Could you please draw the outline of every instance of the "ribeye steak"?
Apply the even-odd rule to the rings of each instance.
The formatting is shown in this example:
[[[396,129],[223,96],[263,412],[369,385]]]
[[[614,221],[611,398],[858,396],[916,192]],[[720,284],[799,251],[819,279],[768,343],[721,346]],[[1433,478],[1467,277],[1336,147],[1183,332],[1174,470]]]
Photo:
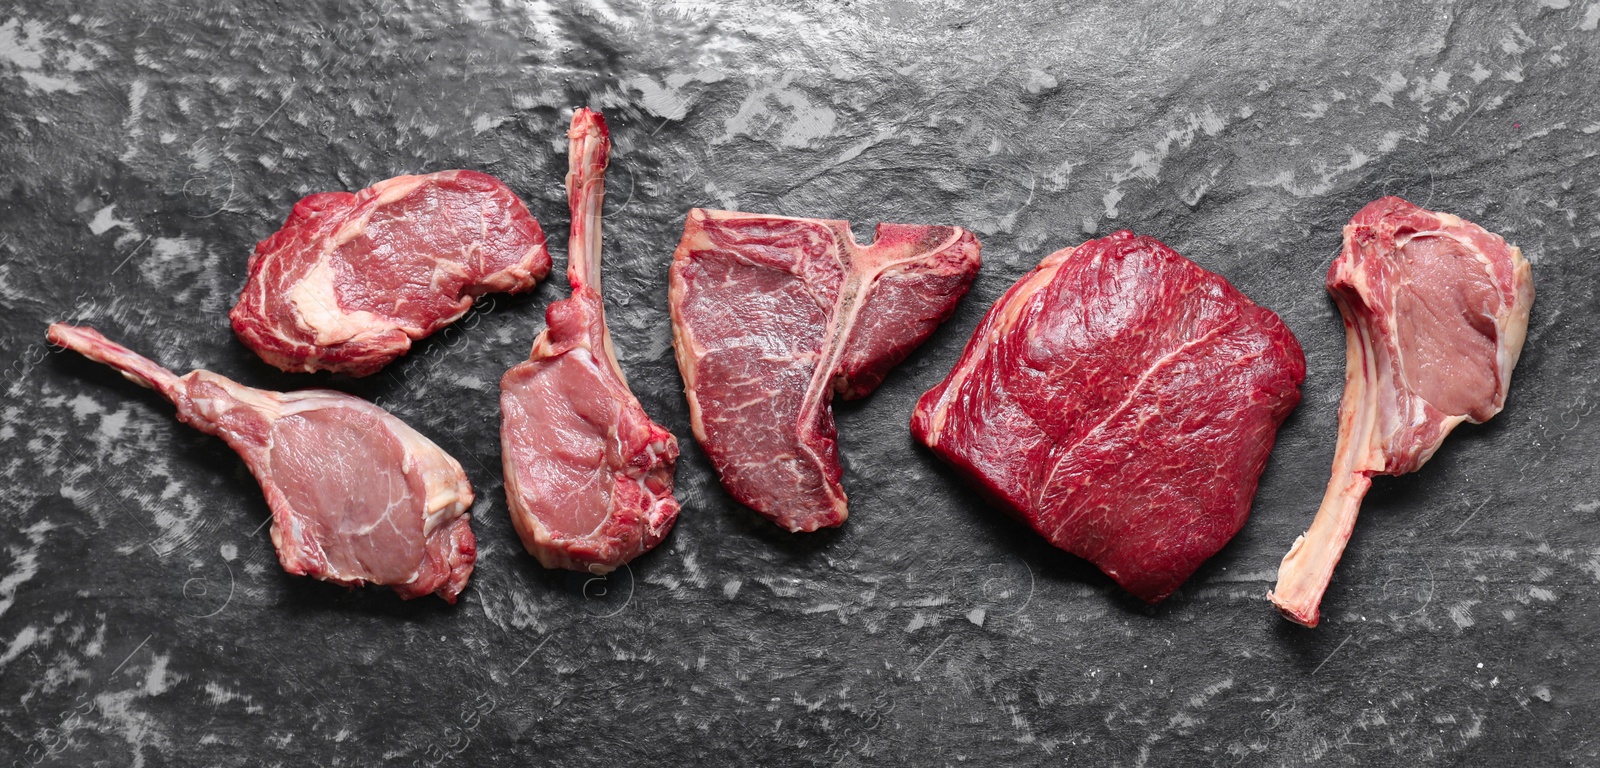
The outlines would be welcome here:
[[[1255,304],[1218,275],[1208,272],[1153,238],[1122,231],[1050,255],[1006,292],[986,314],[949,377],[921,397],[910,422],[915,437],[967,476],[982,492],[1059,547],[1091,561],[1125,589],[1149,603],[1165,599],[1244,525],[1278,427],[1298,402],[1306,363],[1296,338],[1274,313]]]
[[[528,291],[551,270],[543,232],[519,198],[499,180],[476,171],[456,170],[392,178],[356,193],[334,192],[311,195],[298,202],[280,231],[259,243],[249,262],[249,278],[230,316],[237,336],[269,363],[290,372],[336,371],[356,376],[370,375],[408,351],[413,340],[425,337],[466,314],[477,295]]]
[[[475,567],[476,548],[468,511],[474,495],[460,465],[443,450],[376,405],[341,392],[315,390],[280,393],[249,388],[212,372],[195,371],[181,377],[109,340],[93,329],[54,323],[48,331],[50,341],[120,370],[126,378],[155,390],[177,407],[178,419],[206,433],[219,436],[242,457],[264,491],[272,516],[271,537],[285,571],[349,586],[371,583],[389,586],[405,599],[433,593],[454,604]]]
[[[502,379],[502,447],[506,487],[512,520],[526,549],[546,567],[605,573],[658,545],[671,529],[680,510],[672,490],[678,446],[673,434],[653,422],[629,389],[613,350],[600,291],[601,249],[601,212],[610,142],[603,116],[586,108],[576,111],[569,132],[569,171],[566,181],[572,220],[567,266],[573,295],[548,307],[547,328],[536,340],[529,360],[510,369]]]
[[[880,224],[870,246],[857,244],[847,222],[692,209],[669,274],[675,351],[688,395],[693,430],[732,497],[793,532],[841,525],[848,516],[830,401],[835,393],[845,398],[863,397],[951,314],[980,267],[980,245],[971,233],[958,227]]]
[[[1454,216],[1423,209],[1397,197],[1385,197],[1367,205],[1345,226],[1343,248],[1327,273],[1327,286],[1342,314],[1347,337],[1347,367],[1332,474],[1321,505],[1308,531],[1297,539],[1280,565],[1277,584],[1268,597],[1289,620],[1311,627],[1319,623],[1319,603],[1350,536],[1373,474],[1398,475],[1416,471],[1432,456],[1452,429],[1463,421],[1482,423],[1503,409],[1512,372],[1524,343],[1533,295],[1531,268],[1518,249],[1477,225]]]

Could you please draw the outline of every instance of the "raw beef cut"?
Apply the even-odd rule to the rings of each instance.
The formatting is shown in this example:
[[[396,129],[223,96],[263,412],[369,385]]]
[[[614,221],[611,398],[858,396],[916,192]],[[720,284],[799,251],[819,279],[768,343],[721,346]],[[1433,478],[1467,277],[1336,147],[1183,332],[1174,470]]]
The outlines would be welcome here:
[[[972,234],[958,227],[879,224],[872,244],[858,245],[847,222],[692,209],[669,275],[675,351],[688,396],[693,430],[731,496],[792,532],[842,525],[847,516],[831,406],[833,394],[849,399],[867,395],[952,312],[980,268],[980,246]]]
[[[423,338],[463,316],[479,294],[524,292],[549,273],[551,264],[542,230],[519,198],[496,178],[466,169],[392,178],[357,193],[334,192],[311,195],[298,202],[280,231],[259,243],[249,262],[247,283],[230,315],[236,335],[270,364],[289,372],[335,371],[357,376],[369,375],[408,351],[414,339]]]
[[[1451,215],[1429,211],[1394,196],[1368,203],[1345,227],[1343,249],[1328,271],[1327,286],[1341,312],[1347,335],[1346,385],[1339,413],[1339,432],[1331,479],[1310,529],[1297,539],[1280,565],[1277,584],[1268,597],[1289,620],[1312,627],[1319,622],[1319,603],[1350,536],[1373,474],[1398,475],[1416,471],[1431,457],[1451,430],[1463,421],[1481,423],[1502,410],[1513,370],[1524,342],[1533,294],[1530,266],[1518,249],[1474,224]]]
[[[651,421],[629,389],[613,351],[600,293],[601,213],[610,142],[603,116],[587,108],[576,111],[569,132],[569,172],[566,179],[572,221],[567,262],[572,296],[548,307],[547,328],[536,340],[529,360],[510,369],[502,379],[502,446],[506,487],[512,520],[525,548],[545,566],[604,574],[657,546],[670,531],[680,510],[672,489],[678,446],[673,434]]]
[[[265,493],[272,515],[271,537],[284,570],[348,586],[386,584],[405,599],[434,594],[453,604],[472,573],[477,552],[468,512],[474,495],[459,464],[433,443],[376,405],[346,394],[321,389],[279,393],[250,388],[208,371],[195,371],[181,377],[111,341],[91,328],[52,324],[47,335],[51,342],[118,369],[133,382],[152,388],[176,406],[180,421],[222,439],[243,458]]]
[[[1092,562],[1126,590],[1150,604],[1165,599],[1242,528],[1279,426],[1298,401],[1306,363],[1296,338],[1273,312],[1256,305],[1221,277],[1203,269],[1155,239],[1121,231],[1050,255],[1006,292],[987,313],[949,377],[922,396],[912,415],[912,433],[1002,507],[1061,548]]]

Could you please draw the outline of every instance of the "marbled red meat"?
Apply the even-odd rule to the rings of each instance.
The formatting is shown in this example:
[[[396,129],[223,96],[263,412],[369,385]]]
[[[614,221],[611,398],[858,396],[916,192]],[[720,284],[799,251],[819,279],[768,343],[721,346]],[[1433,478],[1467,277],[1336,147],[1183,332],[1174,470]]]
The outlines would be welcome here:
[[[547,567],[606,573],[658,545],[670,531],[680,510],[672,490],[678,447],[674,435],[651,420],[629,388],[614,353],[600,293],[601,245],[600,224],[610,140],[602,115],[589,109],[578,109],[571,123],[567,188],[572,219],[567,267],[573,295],[547,308],[547,328],[536,340],[529,360],[510,369],[502,378],[502,448],[507,495],[513,523],[526,549]]]
[[[334,192],[311,195],[298,202],[280,231],[260,242],[250,260],[248,281],[230,315],[236,335],[270,364],[290,372],[335,371],[361,377],[375,372],[409,350],[412,343],[455,321],[469,310],[475,297],[489,293],[516,293],[531,289],[552,267],[543,232],[519,198],[496,178],[466,169],[392,178],[356,193]]]
[[[835,394],[848,399],[866,396],[955,309],[980,267],[980,246],[972,234],[958,227],[880,224],[871,245],[857,244],[847,222],[692,209],[674,259],[669,283],[675,350],[689,400],[692,428],[730,495],[791,532],[841,525],[848,516],[830,401]]]
[[[1125,589],[1149,603],[1164,599],[1232,538],[1244,523],[1279,425],[1298,402],[1306,363],[1296,338],[1273,312],[1256,305],[1223,279],[1179,255],[1156,239],[1123,231],[1051,254],[1007,291],[986,314],[951,374],[919,400],[910,422],[915,436],[998,504],[1059,547],[1091,561]]]
[[[181,377],[109,340],[93,329],[56,324],[49,327],[49,340],[121,371],[126,378],[155,390],[176,406],[180,421],[222,439],[242,457],[259,482],[272,513],[271,537],[284,570],[348,586],[385,584],[406,599],[435,594],[453,604],[472,573],[477,552],[468,512],[474,496],[460,465],[442,449],[375,404],[336,391],[315,390],[280,393],[250,388],[211,372],[197,370]]]
[[[1289,620],[1311,627],[1319,623],[1319,604],[1355,524],[1361,502],[1375,474],[1398,475],[1416,471],[1431,457],[1454,427],[1464,421],[1482,423],[1503,409],[1511,375],[1524,343],[1533,295],[1531,268],[1518,249],[1477,225],[1448,214],[1429,211],[1393,196],[1365,205],[1344,229],[1344,245],[1327,274],[1327,287],[1341,311],[1347,335],[1347,367],[1333,471],[1321,505],[1308,531],[1296,540],[1280,566],[1277,585],[1268,597]]]

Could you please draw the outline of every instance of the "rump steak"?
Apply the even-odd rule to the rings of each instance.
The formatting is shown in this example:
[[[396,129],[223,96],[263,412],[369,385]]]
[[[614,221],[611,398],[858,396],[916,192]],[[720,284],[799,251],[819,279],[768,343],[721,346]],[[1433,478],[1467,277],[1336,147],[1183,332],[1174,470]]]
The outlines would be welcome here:
[[[1326,284],[1341,312],[1347,335],[1347,368],[1332,475],[1320,507],[1308,531],[1296,540],[1280,566],[1277,584],[1269,597],[1287,619],[1312,627],[1319,622],[1319,603],[1350,535],[1373,474],[1400,475],[1418,470],[1435,452],[1452,429],[1463,421],[1481,423],[1500,412],[1524,341],[1533,294],[1530,266],[1517,248],[1475,224],[1447,214],[1428,211],[1396,197],[1385,197],[1363,207],[1344,229],[1343,249],[1328,271]]]
[[[872,244],[857,244],[847,222],[692,209],[669,274],[675,351],[689,400],[692,428],[731,496],[792,532],[841,525],[848,516],[830,401],[835,393],[847,399],[869,395],[887,374],[951,314],[980,268],[980,246],[972,233],[954,226],[879,224]]]
[[[336,371],[359,377],[373,373],[408,351],[413,340],[423,338],[463,316],[479,294],[524,292],[549,273],[551,265],[542,229],[508,186],[485,174],[464,169],[419,176],[399,176],[356,193],[334,192],[311,195],[297,203],[281,230],[258,244],[248,266],[249,278],[230,316],[237,336],[267,362],[288,372]]]
[[[1121,231],[1053,254],[1008,290],[987,313],[949,377],[921,397],[911,418],[912,433],[1007,511],[1060,547],[1094,563],[1127,591],[1152,604],[1167,597],[1243,526],[1279,425],[1299,401],[1306,363],[1296,338],[1274,313],[1255,304],[1221,277],[1203,269],[1155,239]]]
[[[566,181],[572,219],[567,272],[573,295],[547,308],[547,328],[536,340],[529,360],[512,367],[502,379],[502,444],[506,489],[512,520],[526,549],[546,567],[606,573],[658,545],[672,528],[680,509],[672,490],[678,446],[672,433],[652,422],[628,387],[614,353],[600,293],[601,213],[610,142],[606,123],[600,114],[585,108],[575,112],[569,132],[569,170]]]
[[[432,593],[453,604],[472,574],[477,550],[468,512],[474,496],[460,465],[440,448],[376,405],[346,394],[321,389],[282,393],[254,389],[204,370],[180,377],[87,328],[53,323],[48,332],[49,341],[117,369],[133,382],[154,389],[177,407],[179,420],[223,440],[242,457],[262,487],[272,514],[271,536],[284,570],[347,586],[386,584],[406,600]]]

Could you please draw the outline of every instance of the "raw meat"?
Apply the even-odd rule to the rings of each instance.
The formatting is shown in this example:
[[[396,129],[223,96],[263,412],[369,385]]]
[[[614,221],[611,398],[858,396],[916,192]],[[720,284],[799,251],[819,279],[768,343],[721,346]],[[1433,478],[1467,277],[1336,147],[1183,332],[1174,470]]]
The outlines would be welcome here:
[[[1243,527],[1279,425],[1298,402],[1306,363],[1296,338],[1273,312],[1256,305],[1221,277],[1203,269],[1155,239],[1121,231],[1050,255],[1002,296],[983,319],[950,376],[923,396],[912,413],[912,433],[1007,511],[1060,547],[1094,563],[1127,591],[1151,604],[1166,598]]]
[[[869,395],[883,378],[951,314],[980,268],[980,246],[972,234],[958,227],[880,224],[871,245],[857,244],[847,222],[692,209],[670,271],[670,295],[676,356],[686,386],[693,430],[732,497],[793,532],[843,524],[848,514],[830,402],[835,393],[847,399]]]
[[[1280,565],[1277,584],[1268,597],[1289,620],[1316,627],[1319,603],[1354,526],[1362,500],[1375,474],[1398,475],[1416,471],[1431,457],[1451,430],[1463,421],[1481,423],[1502,410],[1513,370],[1524,342],[1533,294],[1530,266],[1517,248],[1474,224],[1451,215],[1429,211],[1393,196],[1367,204],[1344,229],[1344,245],[1327,274],[1327,286],[1341,312],[1347,334],[1346,385],[1339,415],[1339,433],[1331,480],[1310,529],[1297,539]]]
[[[542,230],[515,194],[496,178],[466,169],[393,178],[356,193],[319,193],[300,200],[279,232],[260,242],[249,262],[249,279],[230,315],[236,335],[267,362],[289,372],[336,371],[359,377],[373,373],[408,351],[413,340],[423,338],[463,316],[479,294],[524,292],[549,273],[551,265]]]
[[[385,584],[407,600],[432,593],[453,604],[472,574],[477,550],[468,512],[474,496],[460,465],[440,448],[376,405],[346,394],[321,389],[279,393],[250,388],[208,371],[195,371],[181,377],[111,341],[91,328],[52,324],[47,335],[52,342],[117,369],[133,382],[152,388],[176,406],[179,420],[209,434],[219,436],[243,458],[263,489],[272,514],[271,537],[284,570],[348,586]]]
[[[545,566],[604,574],[657,546],[670,531],[680,510],[672,491],[678,445],[672,433],[651,421],[628,387],[614,353],[600,293],[601,213],[610,142],[604,117],[590,109],[578,109],[571,122],[567,187],[572,219],[567,269],[573,295],[547,308],[547,328],[535,341],[530,359],[510,369],[502,379],[502,443],[506,489],[513,523],[526,549]]]

